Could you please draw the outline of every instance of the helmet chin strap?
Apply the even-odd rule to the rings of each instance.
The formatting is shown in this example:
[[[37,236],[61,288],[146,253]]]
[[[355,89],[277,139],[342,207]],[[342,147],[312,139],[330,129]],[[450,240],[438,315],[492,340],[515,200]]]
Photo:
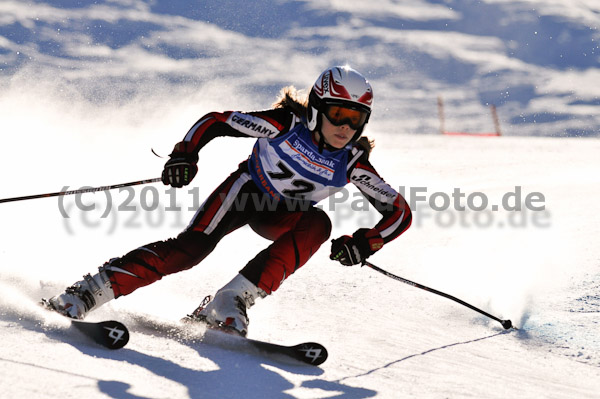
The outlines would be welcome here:
[[[326,142],[323,133],[321,132],[322,126],[322,119],[324,116],[317,110],[313,108],[313,113],[314,117],[309,122],[309,129],[313,131],[318,137],[318,151],[321,155],[324,148],[327,143]],[[312,124],[313,129],[310,128]]]
[[[323,134],[320,130],[315,132],[319,135],[318,146],[318,150],[320,154],[322,153],[324,148],[325,144],[327,144]]]

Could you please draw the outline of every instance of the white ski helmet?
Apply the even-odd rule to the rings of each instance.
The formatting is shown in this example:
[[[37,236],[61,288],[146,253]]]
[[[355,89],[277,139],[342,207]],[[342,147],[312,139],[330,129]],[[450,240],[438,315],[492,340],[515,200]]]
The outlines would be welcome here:
[[[327,115],[327,110],[332,106],[337,106],[358,111],[350,126],[358,130],[352,140],[354,141],[359,138],[370,116],[373,99],[373,91],[371,85],[364,76],[355,70],[347,66],[337,66],[326,69],[319,77],[313,86],[309,95],[309,100],[307,110],[307,127],[312,131],[321,129],[321,115]],[[343,122],[351,122],[347,119],[342,119]]]

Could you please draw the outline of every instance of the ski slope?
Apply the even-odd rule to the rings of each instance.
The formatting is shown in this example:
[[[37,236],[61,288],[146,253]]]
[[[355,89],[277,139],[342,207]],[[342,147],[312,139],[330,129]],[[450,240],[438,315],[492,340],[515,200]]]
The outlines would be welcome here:
[[[382,172],[412,185],[426,180],[430,189],[443,191],[447,184],[494,195],[511,189],[515,183],[546,194],[549,226],[465,228],[459,225],[440,228],[424,211],[421,222],[371,260],[397,274],[454,295],[503,318],[510,318],[521,330],[505,332],[500,325],[450,301],[400,283],[365,268],[345,268],[329,262],[326,245],[274,295],[263,300],[250,310],[250,336],[290,345],[311,339],[327,345],[331,358],[320,368],[305,367],[206,345],[180,342],[163,334],[151,334],[137,318],[141,315],[153,321],[173,322],[192,310],[202,298],[225,282],[266,243],[246,228],[229,236],[202,265],[124,297],[93,314],[92,319],[115,318],[129,325],[133,334],[127,347],[115,353],[95,347],[65,325],[61,317],[42,313],[34,299],[57,292],[109,258],[148,241],[177,234],[174,230],[145,225],[135,228],[118,227],[114,233],[73,224],[76,235],[67,233],[54,200],[40,200],[36,203],[4,205],[1,209],[3,224],[11,233],[3,236],[1,316],[3,348],[0,359],[3,397],[64,397],[300,397],[501,397],[518,395],[522,397],[597,398],[600,386],[600,362],[598,342],[598,277],[596,245],[599,224],[588,215],[596,200],[599,173],[595,158],[600,146],[597,140],[518,138],[484,139],[410,135],[396,136],[376,149],[374,154]],[[345,233],[367,220],[349,218],[342,207],[332,214],[336,234]],[[237,157],[223,157],[215,147],[200,163],[219,157],[234,168]],[[103,162],[100,155],[91,155],[90,163]],[[497,215],[500,224],[507,215]]]
[[[189,2],[100,1],[90,5],[67,1],[25,3],[8,0],[0,3],[0,157],[3,169],[0,198],[119,183],[158,177],[165,161],[151,154],[151,148],[164,157],[197,119],[210,110],[267,108],[284,84],[308,87],[326,65],[348,62],[372,79],[376,108],[367,135],[377,140],[371,161],[391,185],[404,190],[415,205],[413,227],[369,260],[390,272],[458,297],[520,327],[518,331],[506,331],[497,323],[451,301],[400,283],[364,267],[343,267],[329,261],[327,244],[276,292],[250,309],[250,337],[286,344],[317,340],[329,349],[329,360],[317,369],[263,356],[184,340],[148,330],[148,323],[173,324],[226,282],[268,242],[245,227],[227,237],[201,265],[118,299],[89,316],[95,320],[114,318],[130,326],[131,342],[121,351],[102,350],[68,327],[68,322],[37,307],[38,298],[55,294],[105,262],[138,246],[177,235],[193,215],[193,210],[249,153],[254,140],[223,138],[210,143],[200,154],[200,172],[191,186],[175,191],[156,183],[128,190],[0,204],[2,244],[0,252],[0,398],[94,398],[443,398],[600,398],[600,258],[597,247],[600,221],[595,211],[600,188],[597,58],[598,7],[593,0],[566,4],[560,1],[406,2],[381,1],[380,7],[368,8],[361,2],[265,2],[253,7],[234,1],[235,11],[212,1],[203,8],[190,10]],[[354,212],[359,200],[350,190],[344,202],[339,196],[321,204],[333,220],[332,238],[377,223],[375,212]],[[438,94],[446,98],[448,129],[477,132],[491,129],[487,103],[497,102],[503,137],[446,137],[439,135],[435,104]],[[546,43],[528,42],[529,29],[541,35],[551,29]],[[455,211],[452,196],[457,188],[463,195],[458,204],[468,209]],[[492,27],[486,14],[500,10],[503,17]],[[484,195],[490,206],[475,211]],[[445,197],[451,200],[448,208],[440,211]],[[520,203],[521,211],[506,210]]]

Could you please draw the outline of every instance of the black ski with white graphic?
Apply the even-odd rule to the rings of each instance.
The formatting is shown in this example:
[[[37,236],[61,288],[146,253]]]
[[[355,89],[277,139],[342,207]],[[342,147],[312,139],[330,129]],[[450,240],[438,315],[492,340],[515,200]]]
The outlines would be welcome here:
[[[244,338],[249,344],[261,351],[272,354],[279,354],[287,356],[307,364],[317,366],[323,363],[327,360],[328,354],[326,349],[322,344],[311,342],[302,343],[294,346],[287,346],[246,338]]]
[[[129,333],[126,327],[120,322],[112,320],[96,322],[91,322],[80,320],[71,319],[72,325],[95,342],[109,349],[119,349],[125,346],[129,339]]]
[[[203,342],[210,344],[220,345],[224,347],[233,348],[249,346],[263,353],[274,355],[282,355],[310,365],[318,366],[326,361],[328,356],[327,350],[323,345],[313,342],[307,342],[291,346],[282,345],[254,339],[247,338],[241,335],[233,328],[224,326],[220,327],[211,325],[203,318],[192,315],[189,315],[182,319],[183,324],[199,324],[207,327],[207,334],[205,334]]]
[[[117,321],[112,320],[96,322],[73,319],[63,315],[66,318],[71,321],[71,325],[93,341],[102,346],[109,349],[119,349],[125,346],[129,339],[129,332],[125,325]],[[52,305],[45,299],[42,299],[41,304],[47,309],[62,315],[62,313],[56,311]]]

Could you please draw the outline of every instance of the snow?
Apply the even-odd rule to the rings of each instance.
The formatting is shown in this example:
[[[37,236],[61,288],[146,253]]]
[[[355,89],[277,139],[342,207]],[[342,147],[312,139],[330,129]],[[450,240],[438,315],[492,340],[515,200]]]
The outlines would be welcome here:
[[[100,193],[0,204],[3,244],[0,250],[0,335],[5,343],[0,354],[0,397],[71,398],[266,398],[469,397],[600,398],[599,271],[597,198],[600,193],[598,86],[598,6],[595,1],[450,1],[380,2],[378,7],[355,1],[235,2],[208,2],[199,8],[177,1],[22,2],[7,0],[0,3],[0,154],[4,170],[0,198],[127,182],[159,176],[164,161],[149,151],[165,156],[202,114],[214,110],[268,107],[282,86],[309,87],[324,67],[347,62],[367,75],[375,88],[375,110],[367,134],[377,140],[372,162],[391,185],[404,189],[415,210],[412,228],[369,260],[394,274],[455,296],[520,327],[518,331],[504,331],[500,324],[449,300],[395,281],[365,267],[342,267],[328,260],[327,244],[276,292],[250,309],[250,337],[288,344],[317,340],[328,348],[330,357],[319,369],[149,332],[140,317],[169,325],[194,309],[203,298],[224,284],[268,242],[245,227],[231,235],[200,265],[114,301],[89,316],[94,320],[116,318],[131,327],[131,342],[121,351],[108,351],[91,344],[59,316],[46,313],[35,304],[40,297],[53,295],[108,260],[146,243],[175,236],[193,216],[193,208],[248,155],[254,141],[222,138],[208,145],[200,155],[200,173],[191,186],[175,191],[158,184]],[[376,212],[353,212],[354,190],[344,202],[337,196],[321,203],[333,221],[333,238],[376,223]],[[483,132],[493,129],[487,106],[497,105],[503,137],[439,136],[436,103],[439,94],[445,98],[447,129]],[[455,188],[464,194],[459,206],[472,199],[471,209],[457,211],[452,201]],[[524,205],[528,195],[539,200],[515,213],[501,205]],[[474,211],[484,194],[490,200],[486,211]],[[82,205],[93,205],[95,210],[81,211]]]

